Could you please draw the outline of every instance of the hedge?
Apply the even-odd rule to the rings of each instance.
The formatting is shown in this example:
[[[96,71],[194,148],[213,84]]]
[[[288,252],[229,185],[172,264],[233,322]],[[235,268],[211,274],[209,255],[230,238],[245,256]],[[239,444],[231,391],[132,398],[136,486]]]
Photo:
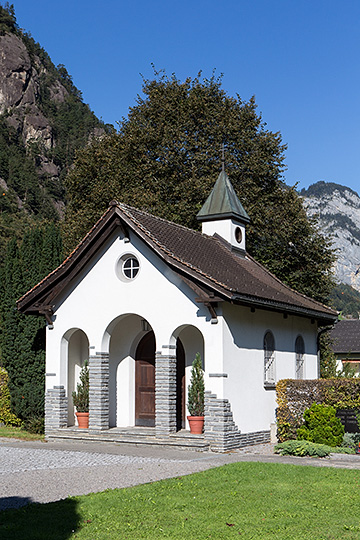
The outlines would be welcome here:
[[[0,423],[7,425],[13,425],[18,426],[21,424],[21,420],[16,417],[11,411],[10,400],[10,393],[8,387],[8,383],[9,377],[7,372],[4,368],[0,367]]]
[[[276,412],[277,422],[277,437],[280,442],[291,439],[296,439],[298,429],[304,422],[303,417],[304,411],[309,408],[313,403],[330,405],[338,409],[360,409],[360,379],[340,379],[333,379],[297,380],[285,379],[279,381],[276,386],[276,396],[278,407]]]

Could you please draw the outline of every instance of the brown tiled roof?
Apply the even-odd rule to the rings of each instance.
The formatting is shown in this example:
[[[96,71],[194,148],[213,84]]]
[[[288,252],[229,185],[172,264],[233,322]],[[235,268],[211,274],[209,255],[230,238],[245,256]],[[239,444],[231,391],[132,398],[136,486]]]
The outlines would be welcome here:
[[[355,353],[360,353],[360,319],[352,319],[346,320],[338,321],[331,331],[330,336],[332,340],[332,348],[334,352],[338,354],[342,353],[347,354]]]
[[[161,257],[178,272],[219,295],[225,299],[246,304],[310,316],[328,323],[336,319],[337,312],[289,288],[248,255],[242,256],[230,250],[230,246],[218,237],[211,237],[152,215],[121,203],[112,203],[112,205],[78,246],[62,265],[18,301],[18,308],[24,311],[34,312],[34,300],[40,298],[43,290],[66,274],[68,268],[80,258],[97,234],[108,225],[112,217],[118,218],[122,224],[139,236]]]

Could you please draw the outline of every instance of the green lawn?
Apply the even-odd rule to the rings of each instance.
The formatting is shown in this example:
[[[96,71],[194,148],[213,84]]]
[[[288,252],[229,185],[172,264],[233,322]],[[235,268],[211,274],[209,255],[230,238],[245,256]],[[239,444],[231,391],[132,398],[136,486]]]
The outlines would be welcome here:
[[[0,437],[14,438],[24,440],[44,440],[44,435],[34,434],[30,433],[19,427],[7,426],[3,426],[1,427],[0,428]]]
[[[188,476],[121,490],[109,490],[102,493],[70,498],[64,501],[42,505],[32,505],[19,510],[0,512],[0,539],[5,540],[63,540],[68,539],[109,540],[172,539],[199,540],[211,538],[215,540],[235,538],[247,539],[308,540],[344,540],[360,538],[360,471],[352,470],[295,466],[278,464],[238,463]]]

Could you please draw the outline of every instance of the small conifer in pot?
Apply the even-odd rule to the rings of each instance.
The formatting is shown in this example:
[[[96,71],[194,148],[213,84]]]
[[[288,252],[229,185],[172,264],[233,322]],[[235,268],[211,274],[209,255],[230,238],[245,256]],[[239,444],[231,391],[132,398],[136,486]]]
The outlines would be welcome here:
[[[187,417],[190,425],[190,429],[191,433],[201,434],[203,429],[204,419],[204,393],[205,391],[204,378],[200,353],[197,353],[193,362],[191,372],[191,379],[188,388],[188,403],[187,403],[190,416]],[[199,425],[194,428],[194,418]]]
[[[88,361],[85,361],[84,365],[80,372],[80,381],[77,385],[77,390],[72,393],[73,403],[76,409],[76,414],[78,421],[80,427],[88,427],[89,407],[89,372]],[[85,420],[86,425],[82,425],[82,420]]]

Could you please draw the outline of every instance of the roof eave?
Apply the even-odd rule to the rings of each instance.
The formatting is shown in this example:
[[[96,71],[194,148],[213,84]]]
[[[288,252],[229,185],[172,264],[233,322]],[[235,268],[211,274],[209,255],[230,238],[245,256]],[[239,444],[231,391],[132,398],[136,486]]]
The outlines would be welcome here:
[[[338,316],[337,312],[328,313],[298,306],[288,304],[274,300],[265,299],[256,297],[249,297],[245,295],[234,294],[231,299],[233,302],[251,307],[270,310],[288,314],[291,315],[303,316],[308,318],[312,318],[318,321],[318,323],[322,325],[326,324],[331,325],[335,323]]]
[[[198,215],[196,216],[198,221],[203,222],[212,221],[216,221],[226,219],[234,219],[238,221],[240,221],[244,223],[250,223],[250,218],[240,214],[232,212],[225,212],[223,213],[218,213],[208,214],[205,216]]]

